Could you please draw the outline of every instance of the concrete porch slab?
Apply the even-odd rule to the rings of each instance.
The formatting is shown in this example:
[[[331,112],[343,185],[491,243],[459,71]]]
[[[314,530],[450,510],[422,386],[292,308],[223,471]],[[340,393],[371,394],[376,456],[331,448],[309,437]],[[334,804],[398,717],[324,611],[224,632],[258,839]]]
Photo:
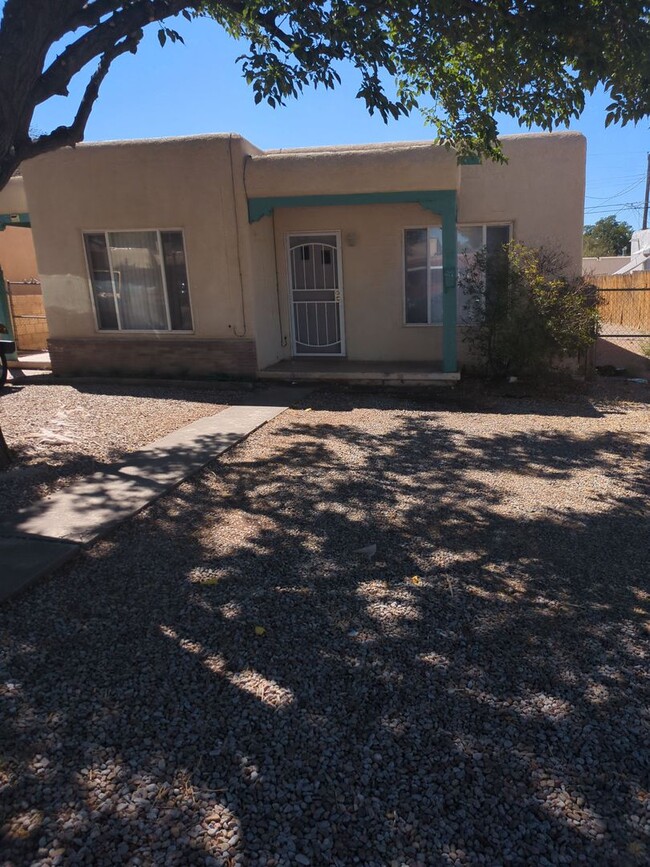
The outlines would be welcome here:
[[[16,360],[8,360],[8,368],[28,370],[51,370],[51,363],[48,351],[40,351],[28,352],[18,351]]]
[[[333,359],[320,357],[315,358],[285,359],[259,372],[259,379],[284,381],[291,380],[302,381],[401,384],[452,384],[460,380],[460,372],[444,373],[440,364],[431,362],[385,361],[353,361],[339,358]]]

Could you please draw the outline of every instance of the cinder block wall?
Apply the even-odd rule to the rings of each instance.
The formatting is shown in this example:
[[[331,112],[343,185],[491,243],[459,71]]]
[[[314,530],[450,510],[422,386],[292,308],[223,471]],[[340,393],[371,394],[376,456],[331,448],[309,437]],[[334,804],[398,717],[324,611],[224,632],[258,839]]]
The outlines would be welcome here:
[[[257,365],[254,340],[203,340],[195,338],[180,339],[159,337],[155,341],[114,338],[109,341],[100,337],[84,339],[50,339],[49,348],[53,369],[60,376],[80,376],[87,375],[190,378],[198,377],[251,378],[256,375]]]

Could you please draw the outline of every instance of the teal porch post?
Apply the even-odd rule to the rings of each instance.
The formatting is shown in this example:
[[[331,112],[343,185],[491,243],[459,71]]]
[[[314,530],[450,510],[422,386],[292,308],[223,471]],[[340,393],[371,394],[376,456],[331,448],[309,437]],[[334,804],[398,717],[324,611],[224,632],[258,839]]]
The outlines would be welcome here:
[[[15,336],[13,333],[12,322],[10,313],[8,293],[2,271],[0,267],[0,323],[6,327],[7,331],[4,336],[9,339],[15,341]],[[12,360],[18,359],[16,353],[8,353],[6,357]],[[0,338],[4,335],[0,334]]]
[[[457,355],[457,243],[456,202],[454,194],[453,199],[444,209],[442,215],[443,278],[443,371],[449,373],[456,372],[458,368]]]
[[[390,192],[254,197],[248,199],[249,222],[253,223],[272,213],[275,208],[339,206],[374,204],[417,203],[442,219],[443,269],[443,371],[450,373],[457,373],[457,237],[456,214],[456,189],[395,191]]]

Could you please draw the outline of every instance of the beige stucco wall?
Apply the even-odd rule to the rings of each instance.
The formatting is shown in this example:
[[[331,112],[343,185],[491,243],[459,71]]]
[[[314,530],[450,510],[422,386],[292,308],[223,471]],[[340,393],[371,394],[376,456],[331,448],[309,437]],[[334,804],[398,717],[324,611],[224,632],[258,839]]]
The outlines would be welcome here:
[[[582,273],[586,276],[607,275],[611,275],[615,273],[620,269],[629,264],[631,260],[631,256],[605,256],[601,257],[584,257],[582,261]]]
[[[276,345],[276,352],[287,358],[291,353],[291,344],[286,235],[306,231],[340,231],[342,238],[342,260],[347,356],[351,359],[384,360],[439,360],[442,356],[442,327],[405,325],[403,321],[403,229],[410,226],[439,225],[439,218],[417,205],[387,205],[277,209],[275,216],[276,253],[278,263],[284,346]],[[580,274],[584,193],[585,139],[578,133],[505,137],[502,144],[510,162],[502,167],[491,163],[462,167],[458,204],[458,223],[512,223],[514,238],[531,245],[543,244],[561,247],[569,256],[571,269]],[[468,356],[459,332],[458,356],[462,364]],[[354,247],[345,242],[348,234],[357,236]],[[420,177],[416,188],[427,188]],[[375,173],[381,163],[373,161]],[[446,161],[449,152],[440,151]],[[270,223],[270,218],[264,218],[260,223]]]
[[[458,167],[455,153],[444,148],[436,147],[430,142],[417,142],[311,149],[299,149],[270,152],[252,156],[246,163],[246,189],[250,197],[361,193],[456,189],[458,177]]]
[[[284,290],[279,281],[279,275],[276,270],[276,252],[274,244],[274,217],[268,217],[249,226],[249,242],[251,254],[251,271],[250,278],[254,296],[255,308],[254,320],[258,363],[260,370],[286,356],[287,344],[284,327],[281,323],[278,311],[281,302],[280,295]]]
[[[416,204],[284,208],[251,225],[247,220],[247,196],[308,195],[456,188],[460,180],[458,213],[459,223],[512,222],[515,238],[528,244],[560,246],[569,255],[572,269],[581,272],[585,139],[577,133],[505,137],[503,143],[509,163],[458,167],[453,152],[424,143],[262,153],[239,136],[206,136],[154,141],[105,143],[63,150],[27,163],[23,169],[49,323],[53,339],[132,340],[140,345],[162,339],[153,334],[96,332],[82,240],[83,230],[176,229],[184,230],[195,334],[182,340],[255,340],[260,368],[291,354],[289,295],[285,241],[288,232],[340,231],[341,235],[346,342],[348,358],[378,360],[441,360],[442,327],[403,325],[403,228],[438,224],[440,219]],[[182,336],[165,333],[166,344]]]
[[[358,237],[354,248],[345,245],[343,250],[346,328],[349,358],[398,358],[412,350],[414,359],[437,357],[439,337],[436,329],[413,329],[408,334],[402,326],[402,219],[417,225],[434,224],[437,219],[416,205],[397,206],[365,206],[283,209],[251,226],[250,235],[255,260],[253,281],[256,300],[256,333],[258,360],[261,368],[291,354],[291,340],[285,233],[337,228],[344,235],[352,233]],[[317,195],[456,189],[459,173],[455,153],[423,142],[267,151],[250,157],[245,163],[245,186],[249,197]],[[368,329],[369,318],[376,322],[376,327]]]
[[[570,270],[576,274],[582,273],[582,244],[585,180],[586,139],[580,133],[560,132],[548,134],[527,134],[503,137],[502,144],[508,163],[503,165],[488,162],[475,166],[462,166],[458,203],[458,223],[513,222],[514,238],[527,245],[559,247],[568,256]]]
[[[0,233],[0,264],[6,281],[22,281],[36,278],[38,273],[33,239],[31,230],[23,227],[8,227]],[[0,214],[19,214],[29,212],[23,177],[19,175],[11,178],[8,183],[0,192]]]
[[[248,220],[243,183],[243,157],[257,150],[239,136],[222,135],[163,140],[106,143],[61,150],[26,163],[24,174],[41,278],[52,338],[84,338],[97,335],[81,232],[91,230],[182,229],[184,233],[195,337],[221,339],[253,336],[253,301],[250,288],[250,252],[247,245]],[[101,332],[102,338],[132,339],[139,342],[157,340],[154,333]],[[164,332],[170,340],[181,335]]]
[[[38,270],[32,234],[30,229],[22,227],[9,227],[0,233],[0,264],[5,280],[10,282],[17,281],[26,281],[38,278]]]
[[[408,227],[440,225],[440,219],[417,204],[395,204],[289,209],[278,209],[275,216],[276,228],[276,251],[278,263],[283,330],[286,340],[283,357],[291,356],[288,262],[286,239],[290,233],[340,231],[342,238],[342,271],[347,357],[353,360],[436,360],[441,358],[442,329],[438,327],[404,326],[403,321],[403,228]],[[354,236],[352,247],[349,236]]]
[[[7,184],[0,192],[0,213],[5,214],[16,214],[28,212],[27,200],[23,178],[22,176],[18,175],[11,178]]]

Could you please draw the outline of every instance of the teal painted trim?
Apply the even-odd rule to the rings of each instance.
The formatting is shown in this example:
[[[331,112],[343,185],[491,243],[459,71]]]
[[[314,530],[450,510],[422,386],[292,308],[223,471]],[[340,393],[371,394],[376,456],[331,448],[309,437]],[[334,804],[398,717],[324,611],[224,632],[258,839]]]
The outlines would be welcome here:
[[[0,231],[4,230],[6,226],[17,226],[31,228],[30,216],[29,213],[24,213],[8,214],[0,214]]]
[[[277,207],[311,207],[409,203],[415,203],[442,218],[443,252],[443,372],[452,373],[457,371],[457,247],[456,190],[427,190],[414,191],[338,194],[322,195],[259,197],[248,199],[249,222],[253,223],[272,213]]]
[[[7,332],[3,336],[10,340],[15,341],[15,336],[13,332],[12,323],[10,312],[8,293],[2,270],[0,268],[0,323],[7,327]],[[13,353],[7,354],[7,358],[13,360],[17,360],[17,353]]]
[[[248,199],[249,222],[253,223],[272,213],[275,208],[284,207],[310,207],[408,203],[416,203],[436,214],[441,214],[443,209],[453,203],[455,208],[456,190],[426,190],[424,191],[407,191],[293,196],[252,197]]]
[[[447,373],[457,372],[457,237],[456,198],[454,193],[453,202],[449,203],[441,214],[442,220],[443,273],[443,371]]]

